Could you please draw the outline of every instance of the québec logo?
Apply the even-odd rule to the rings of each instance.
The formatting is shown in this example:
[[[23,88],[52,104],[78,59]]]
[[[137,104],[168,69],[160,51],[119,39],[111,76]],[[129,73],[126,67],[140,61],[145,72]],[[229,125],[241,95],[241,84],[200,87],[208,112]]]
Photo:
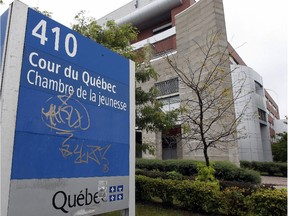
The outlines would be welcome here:
[[[111,202],[120,201],[124,199],[124,193],[123,195],[124,187],[123,185],[119,185],[117,186],[110,186],[109,189],[109,202]]]
[[[109,190],[107,194],[107,186],[105,187],[104,185],[99,187],[97,192],[90,192],[87,187],[85,190],[81,190],[78,194],[68,194],[64,191],[57,191],[53,196],[52,201],[52,205],[55,209],[60,210],[65,213],[67,214],[71,208],[78,207],[93,205],[97,205],[101,202],[118,202],[124,200],[124,185],[117,185],[109,186]]]

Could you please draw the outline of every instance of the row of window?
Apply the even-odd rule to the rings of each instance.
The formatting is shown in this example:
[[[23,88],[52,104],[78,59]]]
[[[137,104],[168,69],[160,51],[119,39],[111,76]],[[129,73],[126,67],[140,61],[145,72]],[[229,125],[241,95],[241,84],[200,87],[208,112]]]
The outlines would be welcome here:
[[[156,83],[155,86],[157,88],[158,92],[157,96],[160,97],[160,96],[169,95],[174,93],[178,93],[179,91],[179,82],[177,77],[169,80],[168,80]]]
[[[259,119],[265,122],[267,122],[266,113],[264,110],[258,108],[258,113]]]

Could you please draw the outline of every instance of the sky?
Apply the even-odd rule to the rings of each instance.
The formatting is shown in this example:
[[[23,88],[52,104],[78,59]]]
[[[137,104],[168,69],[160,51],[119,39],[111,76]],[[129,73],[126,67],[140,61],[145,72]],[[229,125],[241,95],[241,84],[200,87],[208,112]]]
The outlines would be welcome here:
[[[288,21],[287,4],[287,0],[223,0],[226,25],[228,40],[247,65],[253,69],[262,76],[264,86],[279,106],[280,118],[284,118],[288,114],[287,109],[287,65],[287,50],[288,46],[287,41]],[[75,15],[81,10],[86,10],[88,16],[92,16],[98,19],[124,5],[132,0],[117,0],[103,1],[83,0],[79,1],[63,0],[20,0],[30,7],[39,7],[40,10],[45,10],[53,13],[52,18],[58,22],[68,27],[72,25]],[[2,14],[8,7],[12,0],[4,0],[4,4],[0,6],[0,14]]]

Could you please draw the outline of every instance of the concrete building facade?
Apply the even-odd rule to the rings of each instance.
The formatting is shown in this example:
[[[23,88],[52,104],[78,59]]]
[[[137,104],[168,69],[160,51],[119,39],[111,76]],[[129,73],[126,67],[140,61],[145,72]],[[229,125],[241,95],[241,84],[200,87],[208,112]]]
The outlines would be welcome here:
[[[175,72],[167,62],[166,57],[169,56],[177,61],[177,64],[183,66],[183,70],[189,77],[189,72],[199,67],[199,62],[201,62],[201,49],[206,46],[208,36],[216,33],[220,33],[215,46],[218,51],[223,53],[223,57],[231,60],[226,62],[220,67],[225,71],[231,71],[230,64],[234,64],[246,66],[244,62],[234,49],[230,45],[227,40],[224,11],[222,0],[202,0],[198,1],[190,0],[134,0],[102,18],[97,20],[98,24],[104,24],[109,20],[113,20],[120,25],[126,23],[131,23],[137,27],[140,32],[137,40],[132,46],[136,49],[140,49],[148,44],[153,48],[153,56],[151,61],[152,65],[159,75],[157,82],[151,81],[140,87],[148,90],[151,86],[155,85],[160,91],[158,99],[164,103],[163,111],[180,107],[182,102],[189,98],[193,97],[191,90],[181,82]],[[181,138],[182,129],[179,121],[179,126],[175,127],[169,134],[162,134],[161,131],[154,133],[149,133],[142,131],[141,141],[147,143],[154,143],[156,150],[155,156],[143,153],[142,157],[146,158],[169,159],[173,158],[203,160],[203,151],[191,151],[191,142],[188,146]],[[267,145],[261,146],[260,142],[268,138],[260,130],[265,130],[259,126],[259,120],[251,123],[251,127],[256,124],[259,130],[257,137],[252,147],[248,147],[248,144],[239,144],[237,140],[227,142],[225,148],[219,149],[210,149],[209,154],[211,160],[228,160],[234,163],[238,164],[240,159],[245,159],[266,160],[270,160],[270,154],[263,153],[270,150]],[[227,112],[227,116],[224,121],[228,125],[230,120],[237,118],[237,107],[233,105]],[[223,88],[232,88],[232,76],[227,76]],[[255,156],[241,156],[250,153]],[[191,60],[189,65],[187,68],[187,59]],[[222,130],[220,127],[215,130]],[[231,136],[237,136],[237,133]]]
[[[279,109],[277,104],[273,98],[269,93],[270,90],[265,89],[265,96],[267,111],[269,127],[270,137],[272,143],[276,142],[279,138],[280,137],[276,135],[278,134],[286,132],[287,134],[287,116],[286,119],[280,119]]]
[[[265,90],[263,86],[263,81],[261,76],[257,72],[250,68],[243,65],[231,64],[232,76],[233,83],[237,80],[244,80],[244,88],[242,88],[241,95],[238,100],[235,101],[236,116],[243,111],[243,107],[246,107],[245,112],[242,118],[241,122],[238,126],[238,134],[239,138],[238,140],[239,156],[240,160],[251,161],[272,161],[271,142],[269,130],[270,129],[269,125],[266,101],[265,98]],[[235,86],[234,91],[237,90],[237,86]]]

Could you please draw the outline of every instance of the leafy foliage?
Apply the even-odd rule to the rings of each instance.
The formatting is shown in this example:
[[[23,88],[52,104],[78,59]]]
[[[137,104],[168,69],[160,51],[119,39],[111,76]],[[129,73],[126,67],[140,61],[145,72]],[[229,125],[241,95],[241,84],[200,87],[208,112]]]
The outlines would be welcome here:
[[[91,39],[104,46],[122,55],[135,61],[136,57],[132,51],[132,47],[130,46],[130,42],[136,39],[138,32],[136,28],[129,24],[125,24],[120,27],[112,20],[107,22],[105,26],[101,26],[97,24],[95,18],[91,17],[85,17],[85,11],[80,11],[75,17],[76,24],[72,24],[72,29]]]
[[[155,170],[151,171],[152,170],[146,170],[136,169],[135,175],[141,175],[146,176],[152,178],[160,178],[165,179],[180,180],[184,179],[184,176],[178,172],[175,171],[163,172]]]
[[[215,174],[214,164],[210,164],[210,166],[206,166],[202,163],[198,163],[197,165],[197,169],[198,173],[196,177],[196,181],[214,182],[218,182],[215,178],[214,174]]]
[[[254,193],[249,197],[247,202],[249,205],[252,211],[255,212],[255,215],[268,216],[273,215],[277,215],[282,216],[287,215],[287,189],[283,189],[277,190],[266,189],[266,190],[262,189]]]
[[[243,168],[254,170],[266,175],[267,175],[267,173],[271,176],[282,174],[284,178],[285,177],[287,176],[287,163],[285,162],[268,162],[250,161],[240,161],[240,166]]]
[[[138,30],[130,24],[126,24],[119,26],[112,20],[108,21],[104,26],[99,26],[94,18],[85,16],[85,11],[80,11],[75,17],[75,24],[71,27],[78,32],[119,54],[134,61],[136,66],[135,77],[137,87],[135,91],[136,105],[136,129],[149,131],[162,130],[168,129],[173,126],[177,118],[177,111],[173,111],[165,113],[161,111],[163,104],[156,99],[156,90],[154,86],[149,89],[145,91],[140,85],[152,79],[157,80],[157,74],[150,64],[150,51],[148,46],[140,50],[134,51],[131,45],[137,38],[138,34]],[[140,151],[148,150],[153,153],[153,150],[149,144],[145,143],[142,146],[137,144],[137,147],[141,147]]]
[[[45,10],[43,11],[40,10],[39,7],[34,7],[33,9],[38,12],[46,16],[51,18],[53,13]]]
[[[227,187],[229,188],[225,188],[221,193],[220,197],[221,199],[219,207],[219,212],[224,215],[235,216],[246,216],[248,211],[248,207],[245,202],[245,200],[244,189],[243,189],[236,187]]]
[[[176,180],[155,178],[151,178],[144,176],[136,175],[136,201],[148,201],[161,200],[163,206],[172,206],[181,207],[186,210],[191,210],[194,212],[204,212],[213,215],[227,215],[231,216],[234,215],[273,215],[278,216],[287,215],[287,190],[285,189],[278,190],[266,189],[256,189],[251,191],[251,193],[247,193],[243,188],[233,187],[228,187],[221,191],[218,184],[214,182],[193,181],[185,180]]]
[[[185,180],[183,181],[179,181],[174,183],[174,188],[176,188],[175,196],[177,201],[181,203],[179,204],[184,208],[188,210],[198,211],[199,212],[213,213],[218,210],[217,209],[217,205],[219,201],[219,192],[220,194],[219,186],[218,184],[214,182],[210,182],[192,181]]]
[[[203,162],[200,166],[198,161],[186,160],[166,160],[136,159],[136,168],[144,170],[155,170],[163,172],[168,172],[175,171],[185,176],[196,176],[200,170],[199,180],[202,179],[205,181],[205,179],[210,179],[212,182],[214,180],[213,175],[214,175],[216,179],[221,180],[231,181],[248,182],[258,184],[261,182],[260,175],[257,171],[240,168],[233,164],[229,162],[225,161],[216,161],[214,166],[206,169],[201,167],[206,167]]]
[[[181,119],[183,131],[182,136],[182,143],[186,144],[190,151],[195,151],[202,150],[205,158],[206,164],[208,167],[210,162],[208,153],[208,149],[216,148],[222,150],[233,147],[230,144],[235,142],[238,137],[236,136],[237,128],[248,104],[243,104],[243,110],[235,115],[234,103],[236,99],[240,99],[243,95],[242,88],[245,82],[246,76],[232,83],[231,78],[232,72],[230,68],[228,49],[228,42],[226,47],[220,44],[223,39],[221,32],[213,32],[201,41],[192,40],[200,54],[194,60],[188,56],[183,62],[187,64],[177,64],[184,59],[177,59],[167,55],[167,60],[172,69],[178,76],[184,87],[191,91],[191,95],[186,99],[181,101]],[[239,90],[235,91],[234,86]]]
[[[277,133],[277,137],[279,137],[278,141],[272,144],[272,151],[273,159],[274,161],[283,162],[287,162],[287,132],[282,133],[278,134]]]

